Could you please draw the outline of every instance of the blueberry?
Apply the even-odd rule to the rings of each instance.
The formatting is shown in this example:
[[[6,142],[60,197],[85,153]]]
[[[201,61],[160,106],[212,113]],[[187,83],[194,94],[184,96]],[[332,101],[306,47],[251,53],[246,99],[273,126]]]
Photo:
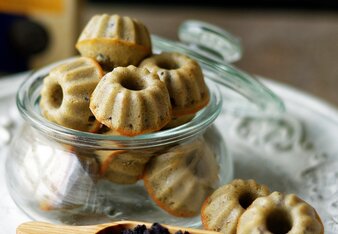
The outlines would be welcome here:
[[[151,228],[151,234],[170,234],[168,229],[164,227],[158,223],[154,223]]]
[[[147,229],[145,225],[137,225],[134,229],[134,234],[144,234]]]
[[[158,223],[153,223],[151,227],[152,228],[147,229],[145,225],[138,225],[132,230],[128,229],[124,229],[121,233],[122,234],[170,234],[169,230],[160,224]],[[176,234],[189,234],[189,232],[185,231],[184,232],[180,230],[175,233]]]

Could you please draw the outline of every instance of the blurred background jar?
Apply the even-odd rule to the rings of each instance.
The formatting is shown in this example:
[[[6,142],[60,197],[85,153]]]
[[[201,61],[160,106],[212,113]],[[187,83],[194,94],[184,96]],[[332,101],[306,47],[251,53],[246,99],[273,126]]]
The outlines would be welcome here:
[[[37,68],[58,60],[69,57],[75,54],[75,49],[74,44],[78,35],[78,24],[82,5],[79,0],[74,0],[70,1],[66,0],[1,0],[0,5],[0,75],[25,71],[33,68]]]

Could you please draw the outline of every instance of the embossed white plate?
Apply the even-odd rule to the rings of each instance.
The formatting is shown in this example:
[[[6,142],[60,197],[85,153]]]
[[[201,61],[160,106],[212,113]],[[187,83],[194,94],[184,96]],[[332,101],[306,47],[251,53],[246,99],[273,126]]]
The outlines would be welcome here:
[[[295,193],[315,207],[321,217],[325,227],[325,233],[331,234],[338,233],[338,143],[338,111],[332,106],[314,97],[295,89],[278,83],[263,79],[262,81],[285,101],[287,112],[282,115],[253,117],[247,116],[235,117],[224,111],[216,121],[227,143],[229,149],[234,159],[235,169],[235,177],[248,179],[252,178],[269,186],[272,191],[279,191],[287,193]]]
[[[235,117],[227,112],[225,107],[220,117],[216,120],[216,124],[222,133],[233,156],[235,165],[235,176],[241,178],[255,178],[258,182],[267,184],[273,190],[297,194],[316,208],[322,218],[326,229],[325,233],[331,234],[338,233],[338,145],[336,141],[338,137],[338,111],[333,107],[314,97],[287,86],[267,80],[261,80],[283,99],[287,108],[287,114],[271,117],[267,116],[258,118],[249,116]],[[14,234],[17,226],[21,223],[29,220],[15,205],[9,196],[5,184],[4,164],[7,148],[1,146],[0,151],[0,197],[0,233]],[[15,111],[14,93],[20,81],[25,78],[26,73],[9,78],[0,78],[0,87],[2,92],[7,86],[6,95],[0,95],[0,117],[10,115],[15,121],[19,121]]]

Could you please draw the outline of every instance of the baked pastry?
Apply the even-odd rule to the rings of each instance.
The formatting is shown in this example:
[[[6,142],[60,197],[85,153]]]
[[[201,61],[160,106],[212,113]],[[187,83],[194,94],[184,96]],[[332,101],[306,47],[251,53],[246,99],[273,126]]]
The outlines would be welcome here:
[[[145,187],[149,195],[157,205],[167,212],[175,216],[184,217],[190,217],[198,215],[203,202],[208,195],[213,191],[218,184],[219,180],[218,176],[219,168],[215,155],[203,139],[197,139],[192,142],[174,147],[167,152],[160,155],[155,156],[151,158],[146,167],[143,178]]]
[[[288,194],[286,195],[279,192],[272,192],[269,196],[257,198],[242,215],[239,220],[237,231],[237,234],[261,233],[265,234],[272,233],[305,234],[324,234],[324,227],[319,217],[314,208],[294,194]]]
[[[171,106],[168,92],[164,83],[159,80],[157,75],[146,70],[132,66],[115,68],[112,72],[108,73],[102,78],[92,94],[90,104],[90,108],[98,121],[125,136],[132,136],[157,131],[167,124],[171,119]]]
[[[60,125],[77,130],[95,132],[99,125],[89,108],[90,96],[103,75],[103,71],[97,62],[89,58],[81,57],[60,65],[51,70],[48,76],[44,78],[42,91],[41,92],[40,108],[43,116],[47,119]]]
[[[140,22],[129,17],[122,17],[118,15],[111,15],[103,14],[99,15],[93,16],[83,30],[77,42],[76,47],[82,56],[90,57],[96,60],[108,70],[112,70],[112,68],[120,66],[138,65],[141,60],[152,53],[152,47],[149,33],[146,27]]]
[[[104,150],[106,151],[97,151],[96,153],[98,160],[100,164],[100,176],[114,183],[121,184],[132,184],[136,183],[140,179],[141,179],[143,174],[146,163],[148,162],[153,155],[151,152],[138,150],[122,150],[110,151]]]
[[[178,126],[180,126],[192,120],[195,116],[195,114],[185,114],[187,115],[183,115],[178,117],[172,117],[171,121],[162,129],[167,129],[174,128]]]
[[[219,188],[209,197],[205,201],[201,210],[201,218],[204,229],[216,231],[221,232],[227,234],[236,234],[236,230],[238,221],[240,217],[244,212],[256,198],[269,195],[269,189],[264,185],[257,184],[254,180],[249,180],[235,179],[230,183]]]
[[[134,184],[142,178],[144,170],[146,164],[158,149],[159,148],[155,147],[151,151],[150,149],[144,150],[140,149],[134,150],[99,150],[95,152],[96,157],[98,160],[100,167],[99,174],[101,179],[106,179],[114,183],[119,184]],[[103,125],[99,133],[104,135],[111,136],[116,136],[121,134]],[[116,142],[115,145],[116,148],[124,147],[122,143]],[[114,144],[113,142],[110,143]]]
[[[158,55],[155,55],[142,61],[139,66],[147,69],[152,72],[157,74],[166,85],[169,92],[174,117],[179,117],[185,115],[190,115],[195,113],[209,103],[209,92],[204,79],[202,71],[198,63],[184,54],[173,52],[164,52]]]

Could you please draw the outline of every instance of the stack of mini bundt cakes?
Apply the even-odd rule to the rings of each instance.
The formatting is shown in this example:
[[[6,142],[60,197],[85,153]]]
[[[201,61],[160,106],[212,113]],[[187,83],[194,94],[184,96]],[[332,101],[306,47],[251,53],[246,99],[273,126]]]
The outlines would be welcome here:
[[[114,131],[119,135],[132,137],[137,135],[154,132],[164,129],[176,127],[189,121],[194,117],[195,113],[207,105],[209,101],[209,92],[205,82],[201,68],[197,62],[185,55],[174,52],[167,52],[152,55],[152,47],[150,35],[145,25],[133,18],[103,14],[92,17],[82,32],[75,46],[82,56],[53,69],[45,80],[40,103],[42,113],[47,119],[60,125],[82,131],[97,132],[100,127],[106,126]]]
[[[182,125],[194,118],[195,114],[209,103],[209,91],[198,63],[184,54],[173,52],[164,52],[160,54],[152,54],[151,38],[147,29],[142,23],[129,17],[103,14],[92,17],[80,35],[76,47],[82,56],[68,60],[52,69],[44,79],[44,84],[41,94],[40,106],[42,115],[50,121],[67,128],[99,134],[133,137],[143,134],[151,133]],[[122,144],[112,149],[87,150],[86,154],[92,154],[98,165],[97,177],[121,185],[135,184],[140,180],[144,181],[146,190],[157,205],[172,215],[188,217],[198,215],[203,202],[219,184],[219,168],[216,156],[202,136],[187,143],[170,145],[165,148],[154,147],[150,149],[124,149]],[[56,201],[43,201],[42,204],[52,204]],[[81,151],[75,148],[74,155]],[[179,189],[188,185],[185,190]]]
[[[294,194],[285,194],[278,192],[270,193],[268,188],[264,185],[257,184],[254,180],[249,180],[235,179],[230,183],[223,186],[214,191],[212,195],[206,199],[201,210],[201,218],[203,226],[206,230],[211,230],[227,234],[254,234],[258,233],[267,234],[324,234],[324,228],[320,218],[315,209]]]

